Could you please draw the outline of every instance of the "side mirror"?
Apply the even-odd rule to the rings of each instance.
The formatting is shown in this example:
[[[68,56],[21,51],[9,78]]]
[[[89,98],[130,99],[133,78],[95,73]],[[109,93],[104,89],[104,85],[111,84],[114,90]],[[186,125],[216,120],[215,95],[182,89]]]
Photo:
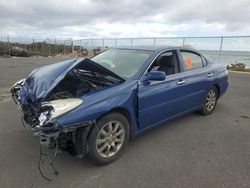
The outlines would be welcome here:
[[[165,80],[166,76],[165,72],[161,71],[153,71],[149,72],[147,76],[147,80],[156,81],[161,81]]]

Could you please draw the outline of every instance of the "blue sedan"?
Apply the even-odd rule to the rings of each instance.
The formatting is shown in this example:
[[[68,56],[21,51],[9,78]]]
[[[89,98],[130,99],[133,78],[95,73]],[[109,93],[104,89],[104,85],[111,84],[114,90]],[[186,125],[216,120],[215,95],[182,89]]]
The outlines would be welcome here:
[[[209,115],[214,111],[218,99],[226,92],[228,85],[228,73],[224,66],[212,62],[208,57],[193,49],[182,47],[163,47],[161,48],[131,48],[109,49],[90,59],[82,58],[65,61],[39,68],[30,73],[26,78],[15,83],[11,90],[14,101],[21,107],[23,114],[22,121],[30,126],[35,135],[40,136],[40,143],[46,145],[50,148],[69,152],[80,157],[86,156],[95,164],[102,165],[110,163],[117,159],[128,144],[129,139],[151,128],[162,124],[172,119],[194,111],[198,111],[205,115]]]

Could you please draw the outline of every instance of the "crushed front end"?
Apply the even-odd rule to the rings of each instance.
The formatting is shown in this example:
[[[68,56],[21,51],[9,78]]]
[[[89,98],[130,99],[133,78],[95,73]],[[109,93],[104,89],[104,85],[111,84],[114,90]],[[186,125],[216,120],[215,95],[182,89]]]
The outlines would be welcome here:
[[[35,135],[40,136],[40,140],[41,144],[46,145],[50,148],[58,148],[61,150],[67,151],[74,155],[81,157],[83,157],[85,153],[85,145],[89,131],[95,125],[95,121],[98,117],[95,109],[92,111],[86,107],[82,110],[81,110],[85,104],[90,102],[90,100],[82,101],[85,100],[85,96],[89,96],[93,93],[106,89],[124,82],[124,80],[106,68],[86,58],[79,58],[65,61],[41,67],[31,72],[26,78],[15,83],[11,88],[12,98],[22,110],[23,114],[22,121],[29,126]],[[91,100],[94,104],[95,100]]]
[[[59,99],[54,100],[40,103],[35,101],[32,101],[32,97],[29,92],[30,85],[24,81],[26,80],[24,79],[17,82],[12,86],[11,90],[11,94],[14,101],[21,109],[23,113],[22,121],[25,126],[29,126],[33,133],[35,135],[40,137],[40,143],[45,146],[49,149],[54,149],[68,152],[72,155],[75,155],[79,157],[83,157],[85,153],[85,143],[91,126],[95,124],[95,121],[87,121],[82,123],[63,126],[58,123],[57,119],[64,114],[76,108],[83,103],[83,100],[79,98],[75,98]]]

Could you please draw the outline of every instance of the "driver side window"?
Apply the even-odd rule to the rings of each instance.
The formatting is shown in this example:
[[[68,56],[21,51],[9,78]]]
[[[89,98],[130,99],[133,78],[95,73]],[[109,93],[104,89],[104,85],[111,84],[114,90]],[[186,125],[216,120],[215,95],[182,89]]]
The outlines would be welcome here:
[[[164,52],[159,55],[158,56],[154,61],[150,68],[149,67],[149,72],[152,71],[161,71],[165,72],[166,76],[178,73],[180,72],[179,65],[176,53],[175,51],[166,51],[168,52]]]

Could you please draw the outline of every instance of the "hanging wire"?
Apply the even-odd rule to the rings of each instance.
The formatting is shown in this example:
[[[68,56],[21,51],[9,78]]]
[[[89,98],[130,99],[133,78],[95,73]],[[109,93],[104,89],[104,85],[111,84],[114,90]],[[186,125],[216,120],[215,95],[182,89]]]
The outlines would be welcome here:
[[[47,154],[43,153],[41,143],[40,141],[40,152],[38,164],[38,168],[41,175],[44,179],[50,182],[52,181],[52,179],[47,177],[48,176],[45,176],[41,169],[41,166],[40,165],[42,160],[42,156],[46,157],[49,161],[49,163],[54,173],[54,175],[59,175],[59,173],[56,169],[54,165],[54,161],[52,160],[51,159]],[[55,139],[56,143],[56,149],[54,155],[54,159],[57,155],[58,151],[58,144],[57,139]],[[44,163],[44,160],[43,161]]]

